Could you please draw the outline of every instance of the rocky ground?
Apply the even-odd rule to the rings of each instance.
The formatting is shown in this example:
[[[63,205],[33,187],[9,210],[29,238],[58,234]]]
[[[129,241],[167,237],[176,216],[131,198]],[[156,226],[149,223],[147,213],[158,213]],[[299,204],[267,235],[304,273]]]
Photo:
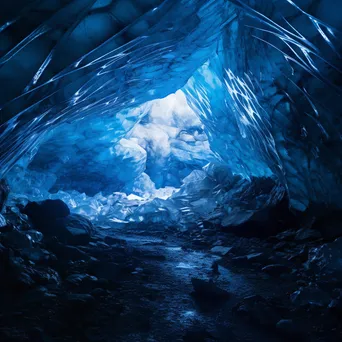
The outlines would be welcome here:
[[[129,227],[123,231],[114,229],[106,230],[93,226],[86,218],[71,214],[63,202],[48,201],[40,204],[31,204],[25,208],[8,208],[0,218],[0,272],[1,276],[0,307],[0,341],[86,341],[264,341],[342,341],[342,240],[337,226],[332,224],[324,234],[316,227],[282,231],[276,235],[261,238],[239,237],[232,233],[222,231],[221,227],[196,228],[180,233],[157,225]]]

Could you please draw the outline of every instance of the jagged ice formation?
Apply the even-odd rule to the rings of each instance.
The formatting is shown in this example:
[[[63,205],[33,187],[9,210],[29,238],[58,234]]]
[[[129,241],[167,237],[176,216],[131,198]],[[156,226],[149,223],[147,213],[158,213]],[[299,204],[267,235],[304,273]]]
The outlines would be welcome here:
[[[148,215],[153,220],[163,220],[187,224],[202,219],[218,219],[225,224],[241,222],[254,211],[277,201],[287,192],[292,208],[303,211],[313,203],[340,207],[341,118],[340,111],[341,83],[341,5],[332,0],[280,0],[144,1],[122,0],[74,1],[14,1],[6,5],[0,15],[0,83],[3,90],[0,95],[1,131],[1,173],[7,176],[13,188],[31,198],[62,197],[77,211],[95,217],[109,217],[116,221],[141,221]],[[266,179],[265,193],[259,193],[256,186],[250,186]]]

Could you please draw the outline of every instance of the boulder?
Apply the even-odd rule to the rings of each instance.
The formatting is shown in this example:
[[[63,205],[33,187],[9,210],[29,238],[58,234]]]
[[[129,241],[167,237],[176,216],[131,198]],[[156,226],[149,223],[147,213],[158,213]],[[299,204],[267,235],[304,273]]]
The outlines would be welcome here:
[[[29,202],[21,211],[28,216],[39,230],[46,229],[46,225],[50,222],[60,218],[64,218],[70,215],[70,210],[66,204],[61,200],[46,200],[39,202]]]
[[[91,222],[86,218],[77,214],[70,214],[70,210],[64,202],[60,200],[47,200],[40,202],[29,202],[23,211],[28,217],[30,217],[36,229],[43,233],[47,237],[56,236],[61,242],[72,245],[83,245],[89,243],[91,236],[94,232],[94,228]]]

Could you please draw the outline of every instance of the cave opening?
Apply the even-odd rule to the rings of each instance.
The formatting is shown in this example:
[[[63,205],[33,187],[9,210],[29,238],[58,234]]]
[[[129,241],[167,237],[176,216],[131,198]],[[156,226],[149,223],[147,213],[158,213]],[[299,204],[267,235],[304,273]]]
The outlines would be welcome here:
[[[342,337],[341,208],[341,99],[342,5],[333,0],[143,0],[91,0],[35,1],[13,0],[0,5],[0,273],[3,280],[0,285],[0,341],[290,341],[340,341]]]

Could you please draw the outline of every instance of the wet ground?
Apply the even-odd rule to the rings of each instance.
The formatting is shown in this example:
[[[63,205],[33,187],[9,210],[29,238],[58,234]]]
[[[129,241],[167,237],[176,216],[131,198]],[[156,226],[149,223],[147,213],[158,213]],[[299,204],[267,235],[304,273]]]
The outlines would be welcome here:
[[[202,237],[202,246],[194,245],[195,238],[184,234],[177,234],[151,228],[146,230],[140,229],[110,230],[104,230],[88,244],[75,247],[48,240],[29,250],[34,254],[25,255],[27,248],[18,249],[12,244],[22,240],[21,233],[16,232],[14,242],[9,240],[13,233],[4,233],[2,239],[10,252],[6,252],[9,268],[1,293],[0,318],[0,341],[49,342],[106,342],[221,341],[313,341],[336,342],[341,340],[340,317],[328,310],[333,290],[325,299],[325,293],[312,285],[316,276],[305,272],[302,261],[287,261],[303,245],[293,242],[283,242],[283,247],[274,241],[255,239],[242,239],[219,232],[216,236]],[[210,251],[212,245],[209,240],[233,247],[232,252],[224,256],[219,256]],[[298,289],[300,303],[289,300]],[[37,259],[36,251],[45,251],[44,261]],[[264,265],[269,265],[272,272],[265,272]],[[286,244],[292,247],[279,252]],[[329,282],[334,290],[338,285]]]
[[[149,322],[147,331],[136,332],[134,328],[134,313],[131,322],[128,316],[127,323],[127,332],[118,337],[118,341],[239,341],[282,341],[283,339],[276,333],[267,329],[261,329],[246,322],[239,317],[235,317],[232,312],[234,306],[245,297],[253,295],[257,293],[271,295],[280,291],[280,287],[274,287],[273,281],[269,283],[253,274],[246,275],[237,273],[218,265],[219,274],[214,273],[212,267],[213,263],[222,259],[211,253],[182,248],[183,241],[170,236],[166,239],[140,235],[120,235],[119,237],[126,240],[134,255],[138,256],[141,262],[138,268],[133,272],[134,276],[123,285],[121,294],[132,306],[132,312],[147,312]],[[213,280],[216,285],[229,292],[229,298],[222,300],[203,299],[193,296],[192,278],[198,278],[208,281]],[[129,332],[132,327],[132,333]]]

